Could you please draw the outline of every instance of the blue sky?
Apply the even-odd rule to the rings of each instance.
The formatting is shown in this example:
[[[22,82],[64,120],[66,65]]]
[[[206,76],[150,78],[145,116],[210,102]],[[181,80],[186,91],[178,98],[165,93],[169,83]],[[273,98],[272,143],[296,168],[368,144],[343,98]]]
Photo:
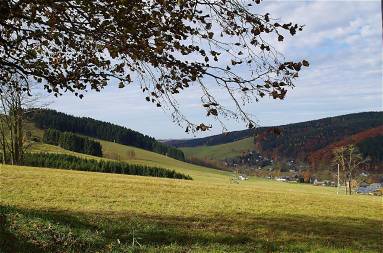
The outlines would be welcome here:
[[[259,102],[246,106],[247,111],[253,114],[259,125],[264,126],[284,124],[356,112],[369,111],[381,111],[383,106],[382,89],[382,28],[380,0],[372,1],[278,1],[264,0],[263,4],[257,7],[256,12],[261,14],[269,12],[275,18],[281,18],[281,20],[306,25],[304,30],[284,43],[277,44],[277,48],[289,59],[295,60],[306,59],[310,61],[310,68],[303,71],[293,90],[289,91],[287,98],[281,101],[266,98]],[[125,126],[160,139],[189,138],[193,137],[171,121],[169,113],[163,111],[146,102],[138,87],[133,86],[123,89],[119,89],[112,85],[101,93],[89,92],[82,101],[69,94],[56,99],[52,98],[50,108],[78,116],[87,116]],[[200,99],[194,90],[190,89],[182,97],[182,109],[188,118],[198,122],[206,121],[205,114],[200,107]],[[244,128],[243,123],[228,121],[224,123],[229,130],[239,130]],[[197,134],[197,137],[221,133],[223,129],[216,123],[210,132]]]

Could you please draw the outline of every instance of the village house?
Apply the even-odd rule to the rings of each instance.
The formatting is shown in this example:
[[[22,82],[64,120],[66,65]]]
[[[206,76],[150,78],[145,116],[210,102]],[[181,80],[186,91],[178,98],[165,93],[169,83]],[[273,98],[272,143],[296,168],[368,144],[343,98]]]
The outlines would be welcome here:
[[[361,185],[356,189],[356,193],[361,194],[366,194],[373,195],[378,194],[379,196],[379,190],[380,192],[382,188],[383,190],[383,184],[381,183],[374,183],[366,186],[366,184]]]

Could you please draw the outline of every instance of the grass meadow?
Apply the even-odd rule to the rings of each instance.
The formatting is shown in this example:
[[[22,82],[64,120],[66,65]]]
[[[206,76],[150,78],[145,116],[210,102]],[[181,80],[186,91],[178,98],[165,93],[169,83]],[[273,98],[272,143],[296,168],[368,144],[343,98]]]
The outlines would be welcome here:
[[[38,143],[33,145],[32,151],[70,154],[90,159],[112,159],[137,164],[167,168],[192,176],[194,181],[86,172],[0,165],[0,252],[167,252],[382,252],[382,221],[382,197],[337,195],[335,189],[308,185],[282,183],[255,178],[236,184],[230,183],[231,173],[189,164],[148,151],[101,140],[104,157],[98,158],[65,150],[59,147]],[[245,143],[231,147],[226,145],[201,152],[215,152],[219,156],[226,156],[239,151],[235,147],[247,148]],[[34,134],[43,135],[37,131],[31,126]]]
[[[252,137],[224,144],[209,146],[203,146],[191,147],[179,148],[184,152],[187,158],[193,157],[201,159],[207,158],[213,160],[223,160],[229,158],[233,158],[239,156],[244,152],[250,151],[254,149],[254,139]]]
[[[0,165],[1,207],[1,249],[5,252],[382,252],[382,197],[337,195],[333,188],[317,187],[308,185],[281,183],[254,178],[239,184],[230,184],[228,175],[217,172],[213,178],[212,173],[206,172],[206,177],[196,168],[191,168],[188,174],[196,176],[193,181],[166,179],[49,169],[8,166]],[[180,172],[189,168],[180,168]]]
[[[215,180],[216,181],[227,181],[227,177],[230,173],[187,163],[165,156],[156,153],[133,147],[107,141],[97,140],[102,144],[103,154],[103,158],[95,157],[66,150],[56,146],[40,143],[34,144],[32,150],[34,152],[60,153],[77,156],[89,159],[103,159],[124,161],[129,163],[136,164],[173,169],[177,171],[191,176],[195,179],[205,181]],[[134,156],[131,155],[133,151]]]

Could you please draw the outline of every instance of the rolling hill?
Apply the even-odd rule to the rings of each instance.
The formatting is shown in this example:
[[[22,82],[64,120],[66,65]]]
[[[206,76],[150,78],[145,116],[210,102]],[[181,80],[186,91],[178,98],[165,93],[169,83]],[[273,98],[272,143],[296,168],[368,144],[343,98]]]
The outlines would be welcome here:
[[[317,155],[324,152],[324,148],[328,154],[330,147],[336,147],[339,143],[348,144],[358,144],[369,138],[377,137],[383,135],[383,112],[366,112],[340,116],[305,122],[273,127],[263,127],[253,130],[245,130],[192,140],[173,140],[167,143],[183,150],[187,158],[195,158],[205,160],[225,160],[241,156],[245,153],[251,151],[255,151],[262,155],[275,160],[294,160],[308,162],[312,165],[315,166],[323,161],[328,161],[328,156]]]
[[[4,165],[0,164],[0,252],[7,252],[203,252],[381,252],[380,240],[382,233],[380,226],[382,219],[380,210],[381,202],[379,197],[337,195],[336,188],[284,183],[252,177],[248,180],[234,183],[230,180],[231,173],[186,163],[167,156],[139,148],[99,139],[92,137],[102,145],[103,157],[96,157],[66,150],[60,147],[38,142],[33,144],[32,151],[73,155],[88,159],[125,161],[129,163],[168,168],[192,176],[193,180],[180,180],[140,176]],[[235,152],[244,152],[252,147],[252,137],[234,142],[218,145],[221,153],[206,153],[217,158],[226,157]],[[41,139],[45,131],[29,122],[26,127],[36,139]],[[243,148],[234,152],[238,146]]]
[[[32,148],[32,152],[53,153],[65,154],[77,156],[89,159],[95,159],[97,160],[102,159],[123,161],[132,164],[160,167],[173,170],[192,176],[196,180],[208,181],[212,178],[216,178],[218,180],[223,180],[227,181],[230,173],[188,163],[163,155],[139,148],[93,138],[101,144],[103,152],[103,157],[101,158],[66,150],[60,147],[39,142],[33,144]],[[29,122],[27,125],[27,129],[32,132],[33,135],[41,140],[44,133],[44,129],[37,128],[34,124]]]
[[[29,111],[26,115],[27,120],[40,129],[49,129],[60,130],[58,131],[73,133],[104,140],[114,142],[147,150],[166,155],[182,161],[184,160],[184,155],[182,151],[160,142],[151,137],[125,127],[120,126],[107,122],[101,121],[86,117],[77,117],[53,110],[43,109],[34,109]]]
[[[246,153],[254,149],[254,139],[250,137],[228,143],[210,146],[190,147],[184,147],[180,149],[189,157],[194,157],[203,159],[222,160],[233,158],[239,156],[244,153]]]

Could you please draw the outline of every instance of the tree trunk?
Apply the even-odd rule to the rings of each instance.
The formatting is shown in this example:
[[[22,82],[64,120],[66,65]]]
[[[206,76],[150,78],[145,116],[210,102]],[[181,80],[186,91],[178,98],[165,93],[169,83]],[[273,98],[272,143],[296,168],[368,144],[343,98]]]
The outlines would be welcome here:
[[[17,150],[17,164],[20,165],[22,164],[23,156],[23,127],[22,125],[23,111],[21,107],[21,102],[19,97],[18,100],[19,98],[16,118],[16,131],[17,129],[16,141],[18,149]]]
[[[348,193],[348,188],[347,181],[348,180],[344,181],[344,185],[346,186],[346,196]]]
[[[18,91],[16,91],[16,92],[13,103],[13,108],[11,108],[10,115],[9,114],[11,121],[11,132],[12,154],[13,158],[12,160],[12,164],[19,165],[21,165],[22,161],[23,145],[23,135],[22,122],[23,112],[21,106],[21,100],[20,95]]]
[[[1,133],[2,137],[1,135],[2,139],[2,163],[5,164],[6,164],[6,145],[5,134],[3,130]]]
[[[15,159],[15,154],[14,137],[14,126],[12,116],[12,114],[10,114],[9,117],[11,118],[10,121],[10,148],[9,152],[11,165],[14,165]]]

